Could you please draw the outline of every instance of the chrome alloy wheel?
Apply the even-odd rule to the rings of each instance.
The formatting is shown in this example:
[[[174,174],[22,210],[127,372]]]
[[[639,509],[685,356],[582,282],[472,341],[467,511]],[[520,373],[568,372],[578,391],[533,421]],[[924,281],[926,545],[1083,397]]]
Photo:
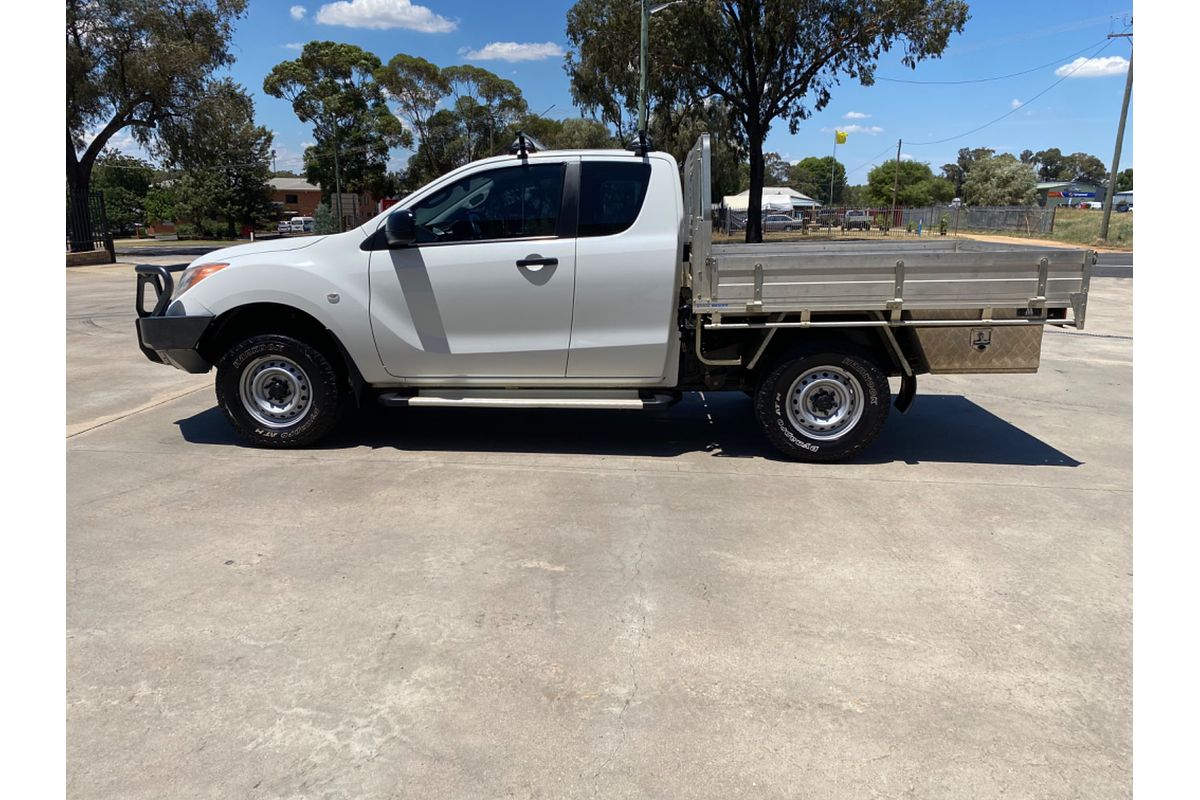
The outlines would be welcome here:
[[[277,429],[289,427],[303,419],[311,408],[312,394],[308,377],[297,363],[286,357],[271,355],[256,359],[243,370],[239,384],[241,400],[246,411],[257,421],[267,427]]]
[[[788,393],[787,416],[792,425],[811,439],[829,441],[839,439],[857,424],[863,413],[864,392],[861,383],[855,376],[843,369],[832,366],[820,366],[804,372],[793,383]]]

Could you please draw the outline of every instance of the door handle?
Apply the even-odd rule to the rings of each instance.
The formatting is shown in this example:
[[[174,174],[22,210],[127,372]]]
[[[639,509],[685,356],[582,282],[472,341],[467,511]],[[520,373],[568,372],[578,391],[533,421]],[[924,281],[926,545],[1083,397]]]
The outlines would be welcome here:
[[[521,268],[528,267],[535,267],[535,272],[543,266],[556,266],[559,260],[555,257],[544,258],[532,253],[530,256],[516,261],[516,265]]]

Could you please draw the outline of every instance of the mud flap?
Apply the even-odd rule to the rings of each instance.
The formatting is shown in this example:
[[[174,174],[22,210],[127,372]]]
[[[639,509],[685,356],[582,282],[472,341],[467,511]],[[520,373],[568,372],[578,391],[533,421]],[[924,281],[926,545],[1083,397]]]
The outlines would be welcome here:
[[[917,386],[916,375],[901,376],[901,386],[896,398],[894,405],[899,413],[904,414],[909,410],[915,397]]]

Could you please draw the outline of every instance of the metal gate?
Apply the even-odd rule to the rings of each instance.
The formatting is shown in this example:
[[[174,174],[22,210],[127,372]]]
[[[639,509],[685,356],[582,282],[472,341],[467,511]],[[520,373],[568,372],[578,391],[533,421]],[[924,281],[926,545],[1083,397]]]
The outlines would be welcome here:
[[[103,192],[93,191],[88,194],[86,206],[82,208],[76,207],[69,192],[67,196],[67,253],[104,250],[108,252],[110,259],[115,260],[115,254],[113,240],[109,229],[104,201]]]

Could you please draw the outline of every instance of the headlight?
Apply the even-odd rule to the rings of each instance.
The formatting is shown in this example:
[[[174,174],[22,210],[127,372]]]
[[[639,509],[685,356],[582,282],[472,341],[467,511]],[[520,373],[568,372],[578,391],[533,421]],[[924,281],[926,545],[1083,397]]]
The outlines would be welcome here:
[[[177,285],[173,298],[177,298],[189,289],[207,277],[225,268],[229,264],[223,263],[211,263],[191,267],[184,271]]]

